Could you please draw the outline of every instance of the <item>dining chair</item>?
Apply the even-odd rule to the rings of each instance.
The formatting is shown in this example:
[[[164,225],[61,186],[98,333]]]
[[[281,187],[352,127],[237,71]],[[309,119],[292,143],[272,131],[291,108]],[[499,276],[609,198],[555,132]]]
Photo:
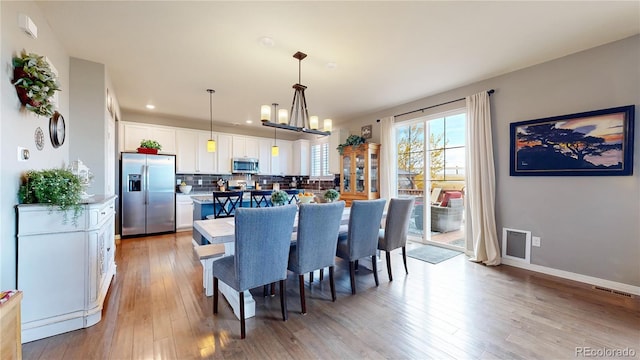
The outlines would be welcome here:
[[[225,191],[223,192],[213,192],[213,218],[219,218],[234,217],[236,209],[242,207],[243,191]]]
[[[300,192],[298,189],[288,189],[284,191],[289,195],[288,204],[295,204],[297,203],[299,199],[298,196]]]
[[[218,281],[222,281],[239,293],[241,332],[241,339],[246,338],[245,325],[244,291],[271,283],[279,282],[281,308],[283,321],[287,321],[286,296],[286,281],[289,250],[297,208],[294,204],[276,207],[264,208],[237,208],[235,216],[235,250],[234,255],[228,256],[214,262],[212,267],[213,277],[213,314],[218,313]]]
[[[304,274],[328,267],[332,301],[336,300],[334,276],[335,257],[338,233],[345,205],[344,201],[321,204],[299,204],[297,235],[296,242],[290,246],[288,269],[298,275],[299,281],[301,308],[302,315],[307,313],[306,308],[304,282]]]
[[[376,200],[356,200],[352,201],[347,231],[340,231],[338,235],[338,240],[336,256],[348,260],[349,264],[352,294],[356,294],[355,274],[356,262],[360,259],[371,255],[374,279],[377,287],[379,284],[377,272],[376,255],[379,230],[386,199],[378,199]]]
[[[270,190],[254,190],[250,192],[250,203],[252,208],[260,208],[271,207],[274,205],[271,201],[271,197],[272,191]]]
[[[391,257],[390,255],[391,251],[402,247],[402,254],[406,275],[408,272],[406,254],[406,246],[409,224],[411,219],[411,215],[415,199],[416,198],[394,198],[390,200],[385,222],[385,228],[379,230],[378,241],[378,249],[386,252],[386,259],[389,281],[392,281]]]

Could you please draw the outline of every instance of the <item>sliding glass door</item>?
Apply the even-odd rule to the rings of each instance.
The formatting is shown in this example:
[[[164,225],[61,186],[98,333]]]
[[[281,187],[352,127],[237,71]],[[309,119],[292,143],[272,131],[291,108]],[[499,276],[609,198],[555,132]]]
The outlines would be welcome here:
[[[465,247],[464,225],[465,217],[464,211],[466,115],[463,108],[459,110],[399,123],[396,126],[396,141],[398,153],[397,176],[398,196],[403,197],[415,197],[416,199],[410,225],[410,240],[459,249]]]

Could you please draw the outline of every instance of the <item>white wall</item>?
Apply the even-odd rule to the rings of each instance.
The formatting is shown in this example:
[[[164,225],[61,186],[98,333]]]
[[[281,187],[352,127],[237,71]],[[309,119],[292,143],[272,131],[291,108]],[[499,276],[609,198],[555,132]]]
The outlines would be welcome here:
[[[636,140],[640,132],[640,35],[632,37],[464,87],[349,121],[350,133],[359,134],[361,125],[374,124],[372,142],[379,142],[379,126],[374,120],[467,96],[493,88],[497,91],[491,96],[494,150],[497,186],[496,216],[499,236],[503,227],[533,231],[533,235],[541,237],[542,247],[532,249],[531,263],[539,266],[640,287],[640,166],[640,141]],[[513,177],[509,175],[509,124],[514,122],[621,106],[636,104],[635,125],[636,141],[634,155],[635,173],[631,176],[535,177]],[[440,112],[446,108],[435,108],[429,112]]]
[[[0,289],[16,288],[16,217],[15,206],[18,201],[17,196],[21,174],[27,170],[67,166],[68,159],[69,137],[60,148],[54,149],[49,138],[49,119],[38,116],[25,110],[20,104],[14,87],[9,80],[13,78],[12,58],[24,50],[47,56],[57,70],[62,91],[59,92],[59,110],[65,118],[67,129],[72,129],[74,121],[69,115],[69,57],[48,26],[39,8],[32,2],[1,1],[0,5],[1,19],[1,43],[0,60],[2,74],[0,88],[0,147],[2,156],[0,156],[0,169],[2,173],[0,180],[0,263],[1,270]],[[32,39],[18,28],[18,13],[27,14],[38,27],[38,39]],[[45,132],[45,145],[42,151],[35,149],[34,132],[38,126]],[[24,147],[30,149],[31,157],[27,162],[17,162],[17,147]]]

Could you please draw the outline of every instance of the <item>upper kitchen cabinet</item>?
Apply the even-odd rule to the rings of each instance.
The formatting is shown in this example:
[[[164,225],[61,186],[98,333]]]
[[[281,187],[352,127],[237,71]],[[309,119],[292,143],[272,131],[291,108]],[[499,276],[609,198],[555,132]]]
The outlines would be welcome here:
[[[216,152],[207,152],[207,142],[211,136],[210,132],[180,129],[176,129],[176,169],[177,173],[191,173],[212,174],[216,173],[217,167],[217,159]],[[217,140],[216,134],[213,134],[213,139]]]
[[[259,174],[263,174],[270,175],[271,173],[271,149],[273,145],[274,141],[273,139],[263,138],[259,140],[259,154],[258,158],[259,164]]]
[[[292,142],[285,140],[277,140],[277,145],[279,149],[279,155],[271,158],[271,175],[280,175],[282,176],[291,174],[292,169],[291,165],[292,161]]]
[[[236,158],[242,157],[255,158],[259,158],[259,144],[258,139],[250,137],[240,136],[233,135],[233,157]]]
[[[232,155],[233,137],[228,134],[217,133],[217,147],[216,151],[217,161],[217,173],[222,174],[231,174],[231,161]]]
[[[300,139],[292,142],[293,149],[292,154],[291,175],[309,176],[310,172],[310,142],[305,139]]]
[[[369,143],[356,146],[351,146],[345,147],[341,156],[340,186],[340,197],[349,207],[353,200],[366,200],[379,198],[379,182],[380,160],[379,156],[380,148],[380,144]]]
[[[197,163],[196,172],[207,174],[212,174],[216,173],[217,169],[217,156],[216,154],[218,150],[216,148],[216,152],[207,152],[207,143],[210,138],[213,137],[212,139],[217,142],[217,134],[212,134],[209,132],[198,132],[197,151]]]
[[[161,144],[162,148],[159,153],[176,154],[176,130],[173,128],[149,124],[135,123],[121,122],[120,128],[123,140],[120,144],[120,151],[136,151],[143,139],[150,139],[155,140]]]

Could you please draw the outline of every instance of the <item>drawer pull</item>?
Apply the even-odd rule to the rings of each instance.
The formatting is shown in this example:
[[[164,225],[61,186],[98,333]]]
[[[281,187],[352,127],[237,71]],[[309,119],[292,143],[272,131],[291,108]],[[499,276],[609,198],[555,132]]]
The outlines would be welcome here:
[[[112,247],[108,247],[107,250],[107,252],[109,252],[111,248]]]
[[[105,212],[101,212],[101,215],[105,215],[107,213]]]

